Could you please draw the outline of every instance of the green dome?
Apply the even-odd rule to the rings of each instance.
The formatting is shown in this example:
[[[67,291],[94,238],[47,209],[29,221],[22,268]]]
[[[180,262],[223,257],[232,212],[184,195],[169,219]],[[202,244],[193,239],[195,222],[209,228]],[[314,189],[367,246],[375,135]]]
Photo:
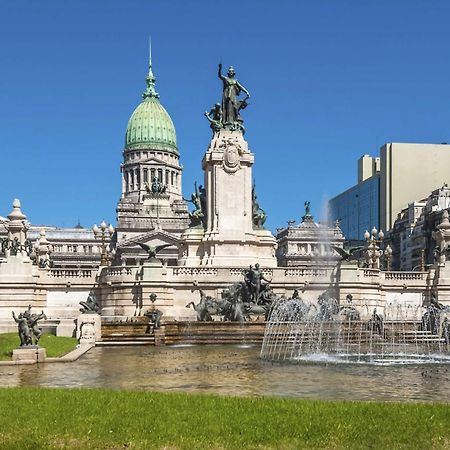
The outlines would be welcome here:
[[[169,151],[178,154],[176,139],[176,133],[174,125],[169,115],[156,96],[147,96],[143,101],[135,110],[129,120],[126,132],[126,137],[125,148],[129,149],[154,148]]]
[[[155,78],[152,71],[151,60],[150,57],[149,70],[146,80],[147,87],[143,94],[143,101],[135,110],[129,120],[126,132],[125,149],[149,149],[162,150],[174,153],[178,155],[175,127],[169,115],[159,100],[159,95],[155,89]]]

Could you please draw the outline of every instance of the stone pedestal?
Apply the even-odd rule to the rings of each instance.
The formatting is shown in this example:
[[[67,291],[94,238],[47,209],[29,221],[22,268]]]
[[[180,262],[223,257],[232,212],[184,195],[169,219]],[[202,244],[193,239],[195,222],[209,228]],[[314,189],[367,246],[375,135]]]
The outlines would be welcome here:
[[[98,314],[81,314],[77,320],[77,337],[81,345],[86,344],[92,345],[97,341],[101,340],[101,316]]]
[[[436,268],[435,275],[435,279],[433,288],[437,290],[438,294],[437,298],[438,302],[446,306],[450,306],[450,261],[446,261],[442,264],[439,264]]]
[[[155,346],[158,346],[165,345],[165,330],[164,326],[162,326],[159,328],[154,330]]]
[[[28,363],[29,364],[40,363],[45,362],[46,356],[46,349],[38,346],[26,346],[28,347],[23,347],[13,350],[13,358],[12,356],[13,361],[19,363],[24,364]]]
[[[142,267],[141,278],[143,280],[148,280],[146,279],[152,280],[156,277],[165,275],[167,273],[167,269],[165,268],[160,260],[156,258],[154,258],[145,261]]]
[[[254,155],[248,150],[248,145],[240,131],[221,130],[215,134],[203,159],[202,164],[205,175],[206,203],[207,216],[206,229],[191,229],[183,233],[179,265],[225,267],[246,267],[257,262],[264,267],[277,267],[275,253],[276,241],[270,231],[262,229],[255,229],[253,222],[252,167],[254,160]]]
[[[203,258],[203,247],[202,243],[204,235],[204,230],[202,226],[199,227],[189,228],[183,232],[180,239],[182,244],[178,261],[178,265],[182,266],[186,266],[195,267],[200,266]]]
[[[73,337],[76,331],[76,320],[72,319],[61,319],[57,325],[56,328],[56,336],[60,336]]]

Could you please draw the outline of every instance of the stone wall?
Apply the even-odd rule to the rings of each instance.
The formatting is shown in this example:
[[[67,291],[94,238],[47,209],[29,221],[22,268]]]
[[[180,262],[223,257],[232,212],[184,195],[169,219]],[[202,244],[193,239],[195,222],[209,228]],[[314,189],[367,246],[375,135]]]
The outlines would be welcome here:
[[[86,299],[91,289],[95,291],[102,308],[102,320],[121,320],[144,313],[150,306],[149,296],[153,293],[157,295],[155,306],[163,312],[165,320],[195,320],[195,312],[185,307],[190,301],[199,302],[199,289],[214,297],[220,297],[222,291],[234,283],[242,281],[244,268],[184,267],[165,267],[158,264],[132,267],[103,267],[100,272],[84,269],[41,269],[26,263],[28,274],[21,271],[0,277],[0,332],[14,331],[18,328],[11,315],[11,311],[22,312],[30,305],[37,312],[43,309],[48,317],[48,323],[55,327],[59,335],[73,335],[76,327],[75,321],[79,314],[79,302]],[[264,274],[277,295],[290,297],[296,288],[303,299],[309,302],[315,302],[320,294],[327,290],[344,305],[350,294],[354,305],[359,309],[363,318],[371,314],[375,307],[382,314],[384,307],[404,300],[419,307],[429,301],[432,291],[438,290],[438,301],[450,306],[450,268],[444,265],[428,272],[387,272],[371,269],[365,269],[349,264],[343,264],[338,268],[312,268],[292,267],[264,268]]]

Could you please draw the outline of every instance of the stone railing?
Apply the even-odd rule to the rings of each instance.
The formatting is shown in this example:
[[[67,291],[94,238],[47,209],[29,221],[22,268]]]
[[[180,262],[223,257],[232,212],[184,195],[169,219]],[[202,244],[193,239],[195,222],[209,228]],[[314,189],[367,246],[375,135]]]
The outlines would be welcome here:
[[[378,277],[380,274],[380,270],[376,269],[369,269],[365,268],[364,270],[363,268],[363,276],[366,277]]]
[[[191,276],[200,276],[204,275],[209,276],[214,276],[218,274],[218,270],[217,268],[207,267],[177,267],[173,268],[173,275],[176,276],[188,275]]]
[[[96,271],[92,269],[51,269],[47,272],[49,276],[55,278],[91,278],[96,275]]]
[[[132,275],[136,273],[137,267],[132,267],[123,266],[119,267],[109,267],[104,270],[104,275],[112,277],[117,276]]]
[[[287,277],[323,277],[327,276],[327,271],[326,269],[318,268],[302,268],[298,267],[300,268],[288,268],[284,270],[284,275]]]
[[[229,270],[229,274],[234,277],[237,276],[244,276],[245,272],[249,269],[245,268],[230,268]]]
[[[415,280],[424,280],[426,273],[422,272],[413,272],[395,271],[391,271],[389,272],[385,272],[385,279],[388,280],[408,281]]]

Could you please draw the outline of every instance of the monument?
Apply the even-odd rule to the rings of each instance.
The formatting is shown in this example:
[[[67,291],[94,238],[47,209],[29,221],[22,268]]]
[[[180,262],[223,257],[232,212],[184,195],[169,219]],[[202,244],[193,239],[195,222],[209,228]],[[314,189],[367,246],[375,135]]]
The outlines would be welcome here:
[[[275,258],[276,240],[269,230],[263,229],[266,215],[259,205],[253,184],[252,171],[254,156],[244,138],[245,130],[240,112],[247,106],[250,95],[247,89],[236,79],[233,67],[229,68],[226,76],[222,74],[222,67],[220,63],[218,75],[223,84],[222,103],[216,103],[209,113],[205,113],[214,134],[202,161],[202,166],[204,173],[204,189],[202,185],[193,195],[191,201],[197,209],[191,214],[191,226],[181,235],[179,266],[247,267],[257,261],[264,267],[276,267],[277,263]],[[246,94],[243,99],[238,98],[242,93]]]

